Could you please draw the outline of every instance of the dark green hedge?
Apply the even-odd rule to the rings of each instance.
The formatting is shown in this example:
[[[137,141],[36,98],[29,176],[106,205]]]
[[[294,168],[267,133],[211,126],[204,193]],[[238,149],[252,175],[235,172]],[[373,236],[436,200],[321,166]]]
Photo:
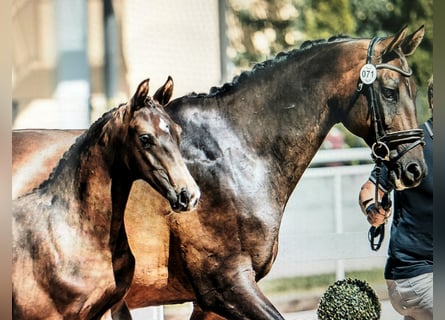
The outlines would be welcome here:
[[[329,286],[321,298],[317,311],[317,313],[319,320],[376,320],[380,319],[381,309],[381,304],[376,294],[366,281],[348,278],[347,279],[337,281]]]

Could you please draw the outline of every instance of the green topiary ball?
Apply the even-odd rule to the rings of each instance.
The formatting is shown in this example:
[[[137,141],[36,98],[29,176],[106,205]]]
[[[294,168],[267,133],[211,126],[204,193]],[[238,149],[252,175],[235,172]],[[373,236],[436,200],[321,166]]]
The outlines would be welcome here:
[[[321,298],[317,311],[317,313],[319,320],[376,320],[380,319],[381,309],[381,304],[376,294],[366,281],[362,281],[358,279],[348,279],[337,281],[329,286]]]

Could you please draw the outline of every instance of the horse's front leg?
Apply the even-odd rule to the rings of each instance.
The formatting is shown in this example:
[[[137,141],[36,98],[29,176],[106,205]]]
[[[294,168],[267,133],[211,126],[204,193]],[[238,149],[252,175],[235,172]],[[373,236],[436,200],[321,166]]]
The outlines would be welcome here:
[[[262,293],[255,280],[254,273],[251,267],[243,264],[228,260],[220,269],[192,279],[197,297],[197,303],[199,307],[195,309],[191,317],[192,320],[214,320],[227,318],[228,319],[250,319],[254,320],[269,319],[284,319],[277,309],[273,305]],[[213,312],[221,316],[216,316]]]

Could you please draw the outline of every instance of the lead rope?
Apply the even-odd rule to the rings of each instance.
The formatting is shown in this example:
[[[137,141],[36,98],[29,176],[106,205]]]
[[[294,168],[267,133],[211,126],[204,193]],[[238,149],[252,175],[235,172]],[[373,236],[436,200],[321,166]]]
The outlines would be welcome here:
[[[371,209],[374,207],[378,210],[379,208],[383,208],[385,210],[389,209],[391,204],[389,200],[389,193],[385,192],[380,203],[378,193],[378,187],[380,182],[382,159],[378,158],[374,161],[376,162],[375,171],[376,176],[375,189],[374,204],[372,204],[366,208],[367,214],[369,214]],[[370,246],[373,251],[377,251],[379,250],[384,239],[385,233],[385,222],[377,227],[371,226],[368,232],[368,238]]]

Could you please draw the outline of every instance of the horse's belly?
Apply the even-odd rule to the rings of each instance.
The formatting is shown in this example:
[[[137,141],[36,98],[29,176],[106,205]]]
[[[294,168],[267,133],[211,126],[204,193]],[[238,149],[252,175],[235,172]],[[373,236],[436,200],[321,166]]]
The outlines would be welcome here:
[[[125,224],[130,247],[136,260],[134,278],[126,300],[130,308],[134,308],[186,301],[193,298],[191,291],[185,288],[183,283],[177,280],[177,275],[182,273],[181,263],[174,257],[170,257],[170,231],[165,216],[172,212],[168,201],[163,198],[146,183],[142,181],[136,181],[133,185],[127,204],[125,215]]]
[[[244,226],[244,234],[238,234],[237,213],[229,201],[224,202],[217,206],[209,205],[208,198],[204,195],[196,211],[187,213],[171,213],[167,201],[159,197],[145,182],[136,182],[133,186],[127,206],[125,221],[127,233],[131,249],[136,259],[136,268],[132,284],[128,294],[125,299],[130,308],[138,308],[164,304],[179,303],[197,299],[190,283],[190,272],[206,277],[210,274],[221,273],[222,271],[210,270],[208,252],[215,252],[215,256],[238,258],[233,256],[235,252],[244,249],[244,253],[250,255],[250,259],[242,261],[250,261],[251,265],[246,265],[255,271],[258,278],[263,277],[270,269],[273,260],[276,254],[277,222],[266,213],[277,209],[265,204],[261,204],[261,209],[266,211],[255,218],[251,216],[247,218],[249,227]],[[184,269],[184,263],[187,263],[188,272],[186,276]],[[224,258],[221,262],[222,267],[226,266]],[[177,237],[172,239],[170,231]],[[211,219],[214,215],[217,219]],[[216,214],[220,211],[225,213]]]

